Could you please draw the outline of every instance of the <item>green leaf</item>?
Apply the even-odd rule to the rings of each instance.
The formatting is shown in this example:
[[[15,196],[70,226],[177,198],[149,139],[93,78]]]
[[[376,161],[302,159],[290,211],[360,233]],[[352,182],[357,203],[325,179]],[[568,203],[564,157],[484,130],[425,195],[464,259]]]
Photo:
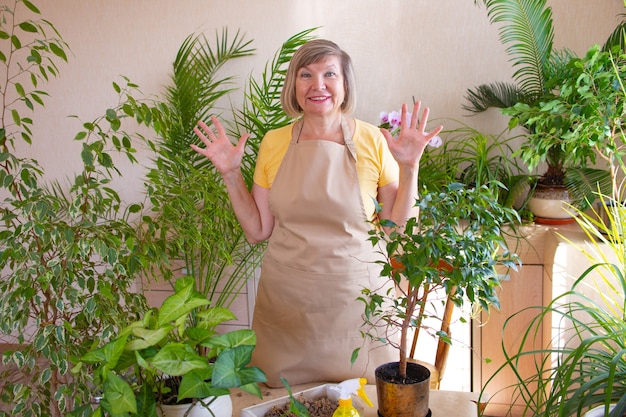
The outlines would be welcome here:
[[[132,350],[141,350],[146,348],[157,344],[166,337],[173,328],[170,324],[161,328],[154,330],[142,328],[141,327],[133,328],[132,333],[137,339],[130,340],[127,345],[127,349]]]
[[[32,3],[28,0],[22,0],[23,4],[30,10],[34,13],[36,14],[40,14],[40,12],[38,8]]]
[[[63,49],[56,44],[54,43],[50,43],[49,45],[52,52],[57,56],[67,62],[67,57]]]
[[[198,355],[196,351],[188,345],[181,343],[172,343],[164,346],[152,359],[151,364],[158,370],[168,375],[175,376],[180,376],[185,374],[194,369],[202,369],[209,366],[208,361],[204,358]]]
[[[231,310],[227,308],[223,307],[211,307],[213,308],[208,308],[198,313],[198,317],[202,320],[204,327],[213,328],[220,324],[227,321],[236,320],[237,318]]]
[[[20,97],[24,97],[25,95],[25,91],[23,87],[20,83],[15,83],[15,87],[17,92]]]
[[[80,141],[81,140],[85,139],[87,136],[87,132],[83,131],[80,131],[75,135],[74,140]]]
[[[13,46],[16,50],[21,48],[21,42],[19,38],[17,36],[13,35],[11,37],[11,42]]]
[[[118,361],[125,351],[126,341],[126,336],[125,334],[99,348],[86,353],[80,360],[88,364],[105,364],[110,368],[116,368]]]
[[[21,119],[19,114],[17,110],[15,109],[11,109],[11,113],[13,120],[16,125],[21,126]]]
[[[257,372],[255,368],[251,368],[245,369],[245,366],[250,362],[252,353],[254,346],[238,346],[238,347],[224,351],[218,356],[214,364],[212,382],[215,387],[226,388],[232,388],[258,381],[257,377],[260,377],[262,373]]]
[[[136,398],[137,404],[137,416],[142,416],[151,417],[157,415],[156,410],[157,405],[155,396],[152,387],[147,383],[143,383],[141,388]]]
[[[37,31],[38,31],[36,26],[29,22],[23,22],[18,25],[20,29],[21,29],[26,32],[33,33],[37,33]]]
[[[122,378],[110,370],[105,370],[105,379],[103,393],[103,397],[100,403],[105,410],[109,412],[113,416],[120,416],[127,415],[124,413],[137,413],[137,404],[134,393],[130,385]]]
[[[178,401],[190,398],[199,398],[201,399],[212,396],[228,395],[230,390],[223,388],[219,388],[213,387],[210,381],[212,370],[211,368],[202,369],[192,370],[192,371],[183,376],[178,392]]]
[[[193,280],[181,288],[177,288],[175,293],[168,297],[163,303],[159,311],[158,321],[157,325],[160,327],[164,324],[174,321],[198,307],[209,305],[210,301],[206,298],[195,292]],[[182,280],[178,279],[177,285]]]
[[[83,148],[81,154],[81,158],[85,166],[89,167],[93,167],[94,165],[94,156],[91,150],[87,146],[83,146]]]

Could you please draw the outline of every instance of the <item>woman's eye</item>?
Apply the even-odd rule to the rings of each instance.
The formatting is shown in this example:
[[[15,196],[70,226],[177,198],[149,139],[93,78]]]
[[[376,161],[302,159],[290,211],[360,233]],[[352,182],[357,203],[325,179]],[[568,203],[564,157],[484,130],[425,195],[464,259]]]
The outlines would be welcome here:
[[[311,74],[309,73],[301,73],[300,76],[302,78],[310,78],[311,76]]]
[[[326,76],[329,77],[333,77],[337,74],[334,72],[330,71],[326,73]]]

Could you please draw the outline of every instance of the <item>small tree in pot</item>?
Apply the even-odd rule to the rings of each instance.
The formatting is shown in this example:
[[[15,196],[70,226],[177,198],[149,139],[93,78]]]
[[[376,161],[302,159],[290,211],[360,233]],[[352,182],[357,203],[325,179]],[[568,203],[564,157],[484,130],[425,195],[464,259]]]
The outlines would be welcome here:
[[[383,331],[382,339],[399,350],[397,383],[402,384],[408,382],[407,366],[408,362],[407,348],[409,333],[412,328],[423,326],[425,317],[431,314],[421,308],[427,301],[428,295],[442,289],[458,307],[467,302],[487,310],[492,306],[499,307],[496,290],[499,284],[499,276],[495,266],[516,267],[517,257],[507,249],[502,226],[518,222],[519,218],[515,210],[501,206],[488,186],[469,188],[459,183],[450,183],[442,191],[427,193],[416,201],[420,216],[410,218],[402,228],[382,218],[379,225],[394,229],[387,235],[380,226],[370,232],[372,245],[379,246],[384,259],[378,262],[383,266],[381,277],[394,281],[396,289],[383,295],[377,293],[375,289],[364,288],[361,299],[365,305],[365,337],[377,337]],[[440,333],[440,337],[449,339],[448,335]],[[379,412],[381,406],[379,392]]]

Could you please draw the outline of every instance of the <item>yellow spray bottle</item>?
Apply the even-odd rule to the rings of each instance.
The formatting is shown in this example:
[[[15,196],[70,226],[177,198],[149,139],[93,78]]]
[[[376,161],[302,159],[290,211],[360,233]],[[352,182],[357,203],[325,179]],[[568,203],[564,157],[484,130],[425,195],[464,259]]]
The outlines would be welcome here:
[[[357,378],[344,381],[335,386],[339,396],[338,401],[339,404],[332,417],[360,417],[358,410],[353,406],[351,394],[355,393],[368,405],[372,408],[373,404],[365,392],[364,387],[368,381],[364,378]]]

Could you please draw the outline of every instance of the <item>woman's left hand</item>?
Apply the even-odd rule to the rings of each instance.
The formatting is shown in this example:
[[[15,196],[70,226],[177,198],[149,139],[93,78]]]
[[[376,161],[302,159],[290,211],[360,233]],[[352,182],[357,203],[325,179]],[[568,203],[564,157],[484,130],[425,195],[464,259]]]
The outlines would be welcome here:
[[[407,120],[407,104],[402,104],[400,132],[395,139],[388,130],[383,128],[381,131],[385,137],[392,155],[400,166],[415,167],[418,165],[425,148],[434,136],[435,137],[443,128],[443,126],[438,126],[430,132],[425,132],[429,114],[429,108],[425,106],[421,119],[419,116],[421,106],[421,102],[417,101],[414,105],[410,120]]]

